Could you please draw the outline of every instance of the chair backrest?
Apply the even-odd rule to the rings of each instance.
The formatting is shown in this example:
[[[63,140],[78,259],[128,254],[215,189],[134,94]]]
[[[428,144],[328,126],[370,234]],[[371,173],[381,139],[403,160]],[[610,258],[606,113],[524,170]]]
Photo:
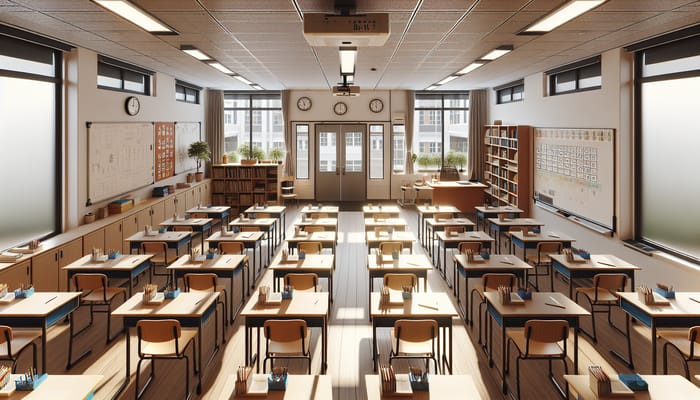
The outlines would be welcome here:
[[[256,226],[241,226],[241,232],[258,232],[260,231],[260,227]]]
[[[508,273],[487,273],[482,276],[482,283],[484,290],[498,290],[498,286],[504,286],[514,288],[517,280],[517,278],[514,274]]]
[[[323,226],[315,225],[308,225],[303,228],[303,232],[304,231],[308,233],[317,232],[321,232],[325,231],[325,228]]]
[[[108,279],[105,274],[87,273],[79,273],[72,276],[74,288],[78,291],[83,292],[83,295],[92,294],[98,294],[102,291],[103,300],[106,301],[106,289],[108,285]]]
[[[512,226],[508,228],[508,233],[518,232],[522,232],[526,229],[524,227],[520,226]]]
[[[327,218],[330,216],[326,213],[311,213],[310,215],[311,219]]]
[[[168,247],[166,242],[160,241],[149,242],[142,242],[140,248],[141,246],[141,253],[146,254],[152,254],[151,262],[158,263],[168,263],[167,252]]]
[[[389,219],[392,216],[388,213],[375,213],[373,216],[374,220],[376,221],[380,221]]]
[[[378,236],[383,233],[388,233],[388,227],[386,226],[381,226],[379,227],[375,227],[374,230],[376,236]]]
[[[189,291],[212,292],[216,291],[216,289],[218,282],[218,278],[216,274],[212,273],[186,273],[184,277],[185,290],[189,292]]]
[[[154,343],[161,343],[170,341],[180,337],[181,335],[181,326],[178,320],[172,319],[152,320],[144,319],[137,322],[137,333],[139,342],[144,341]]]
[[[285,275],[285,285],[292,286],[295,290],[302,291],[306,291],[313,292],[317,291],[318,281],[318,275],[314,273],[292,273]]]
[[[218,242],[218,250],[220,254],[244,254],[245,246],[243,242]]]
[[[469,249],[476,253],[480,253],[482,249],[482,242],[470,242],[466,241],[468,242],[460,242],[458,245],[458,252],[464,254]]]
[[[280,320],[270,319],[264,322],[263,330],[266,338],[273,341],[280,342],[291,342],[306,338],[307,328],[306,320],[298,319]]]
[[[389,241],[385,242],[383,242],[379,243],[379,251],[384,254],[391,254],[395,251],[401,253],[403,249],[403,246],[401,242]]]
[[[613,273],[609,274],[607,273],[605,274],[596,274],[593,279],[593,283],[595,288],[607,289],[611,291],[624,291],[628,279],[627,275],[619,273]]]
[[[173,228],[174,231],[188,232],[193,232],[193,227],[188,225],[177,225],[173,226]]]
[[[436,338],[438,333],[438,325],[436,321],[431,319],[422,319],[418,320],[410,319],[399,319],[394,324],[394,334],[395,338],[405,341],[414,342],[422,342]]]
[[[403,290],[403,286],[408,286],[412,287],[415,292],[418,288],[418,279],[416,275],[412,273],[388,273],[384,275],[383,283],[385,287],[395,290]]]
[[[537,264],[547,263],[551,262],[550,255],[557,254],[561,253],[563,246],[562,242],[539,242],[537,245]]]
[[[461,233],[465,232],[466,228],[463,226],[446,226],[445,228],[445,232],[448,236],[449,235],[452,233]]]
[[[303,251],[307,254],[320,254],[322,250],[322,246],[321,242],[315,241],[307,241],[305,242],[299,242],[298,245],[298,251]]]
[[[280,188],[289,191],[293,191],[294,187],[294,177],[292,176],[285,176],[280,179]]]
[[[190,217],[193,218],[209,218],[209,217],[207,213],[199,212],[192,212],[194,213],[190,213]]]
[[[563,341],[565,344],[569,334],[569,323],[565,320],[541,320],[533,319],[525,322],[525,335],[528,341],[532,340],[543,343],[555,343]]]
[[[692,357],[692,352],[695,343],[700,343],[700,326],[694,326],[689,329],[688,336],[689,341],[691,341],[691,359]]]
[[[452,218],[453,214],[451,213],[435,213],[432,217],[436,220],[434,221],[443,220],[447,220]]]
[[[8,326],[2,325],[0,325],[0,344],[7,343],[8,343],[13,339],[13,335],[12,328]],[[9,350],[7,354],[10,354]]]
[[[266,219],[271,218],[271,214],[269,213],[264,212],[260,213],[261,212],[256,212],[256,217],[257,219],[261,219],[265,218]]]

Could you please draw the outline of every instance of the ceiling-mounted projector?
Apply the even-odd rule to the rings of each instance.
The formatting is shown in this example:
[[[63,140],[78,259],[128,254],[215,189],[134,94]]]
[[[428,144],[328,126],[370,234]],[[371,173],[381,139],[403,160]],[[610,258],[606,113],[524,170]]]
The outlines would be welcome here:
[[[303,33],[308,43],[312,46],[380,46],[384,45],[390,35],[389,13],[380,13],[345,15],[334,15],[318,13],[304,14]]]
[[[339,85],[341,86],[335,86],[332,88],[332,92],[333,96],[359,96],[360,94],[360,88],[361,87],[357,86]]]

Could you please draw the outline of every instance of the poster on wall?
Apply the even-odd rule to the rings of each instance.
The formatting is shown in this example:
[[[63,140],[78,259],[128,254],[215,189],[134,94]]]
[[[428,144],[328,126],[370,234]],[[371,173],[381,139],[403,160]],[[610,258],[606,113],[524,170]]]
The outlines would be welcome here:
[[[188,156],[188,149],[191,143],[200,140],[200,122],[175,122],[175,144],[176,148],[175,163],[175,173],[179,174],[196,168],[196,161]]]
[[[175,172],[175,122],[155,122],[155,181],[159,181],[174,176]]]

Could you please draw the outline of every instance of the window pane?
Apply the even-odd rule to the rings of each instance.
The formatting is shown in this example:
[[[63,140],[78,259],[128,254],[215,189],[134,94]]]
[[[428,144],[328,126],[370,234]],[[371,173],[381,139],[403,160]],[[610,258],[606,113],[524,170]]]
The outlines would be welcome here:
[[[460,168],[464,168],[466,165],[468,150],[468,114],[467,110],[446,110],[445,113],[445,137],[446,142],[445,145],[448,150],[446,157],[445,164]]]
[[[245,143],[249,143],[250,137],[249,125],[246,120],[247,110],[225,110],[224,127],[224,150],[226,153],[235,152],[238,158],[247,158],[241,156],[238,151],[241,144]]]
[[[418,154],[418,164],[419,170],[434,170],[441,164],[442,154],[442,110],[416,110],[414,119],[416,131],[414,134],[414,152]]]
[[[405,158],[407,153],[405,141],[405,125],[394,125],[392,135],[392,167],[394,172],[400,173],[405,172]]]
[[[319,132],[319,172],[335,172],[337,155],[335,141],[336,132]]]
[[[515,101],[523,100],[524,96],[524,85],[519,85],[514,87],[513,86],[512,100]]]
[[[281,108],[281,99],[278,97],[267,98],[263,98],[253,97],[253,103],[252,108]]]
[[[346,142],[345,153],[345,164],[346,172],[362,172],[362,132],[348,132],[344,134],[346,137],[345,144]]]
[[[383,125],[370,125],[370,147],[369,156],[370,160],[369,167],[369,179],[384,179],[384,162],[383,158],[384,154],[384,147],[383,140],[384,136],[383,129]]]
[[[444,108],[468,108],[469,106],[468,96],[462,95],[446,95],[445,98]]]
[[[579,89],[589,88],[594,87],[600,87],[602,82],[601,75],[601,66],[600,62],[595,64],[583,67],[579,71]]]
[[[569,71],[561,73],[555,75],[555,93],[558,93],[577,89],[576,88],[576,72],[575,70]]]
[[[176,85],[176,100],[183,101],[185,101],[186,96],[185,92],[185,87],[180,85]]]
[[[512,89],[510,88],[506,88],[508,89],[503,89],[498,92],[499,100],[500,103],[504,103],[512,101],[511,91]]]
[[[416,95],[415,104],[415,108],[442,108],[442,99],[440,95]]]
[[[97,82],[98,86],[110,87],[120,89],[122,88],[122,84],[121,71],[119,68],[103,63],[98,63],[98,71]]]
[[[296,179],[309,179],[309,125],[297,125],[296,128]]]
[[[193,89],[186,88],[185,95],[186,93],[185,100],[186,101],[192,103],[198,103],[198,91]]]

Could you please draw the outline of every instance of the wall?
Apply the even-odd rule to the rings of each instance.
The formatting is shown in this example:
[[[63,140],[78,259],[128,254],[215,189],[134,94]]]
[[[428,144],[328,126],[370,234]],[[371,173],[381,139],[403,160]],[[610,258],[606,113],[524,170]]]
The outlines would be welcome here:
[[[679,290],[696,290],[700,280],[700,267],[667,255],[657,254],[650,257],[624,246],[621,240],[633,237],[633,134],[632,81],[633,57],[621,48],[602,53],[602,89],[578,93],[546,97],[546,77],[541,73],[525,77],[525,101],[500,105],[496,104],[495,92],[490,91],[489,121],[502,120],[504,124],[521,124],[539,127],[555,127],[578,128],[591,127],[614,128],[617,134],[616,165],[616,212],[618,223],[618,232],[613,238],[601,235],[568,220],[537,207],[533,207],[533,217],[545,223],[545,228],[560,230],[577,239],[576,245],[598,253],[614,254],[641,267],[636,283],[653,286],[657,282],[665,282],[673,285]]]
[[[204,115],[206,95],[206,90],[200,91],[200,105],[175,101],[175,78],[158,72],[152,78],[152,96],[138,95],[141,105],[141,111],[135,116],[128,116],[124,110],[124,101],[133,94],[97,88],[97,53],[79,47],[66,56],[66,88],[65,129],[66,133],[65,150],[65,183],[66,190],[64,219],[66,223],[65,230],[82,224],[82,216],[87,212],[104,206],[107,202],[97,203],[86,207],[87,193],[87,133],[86,122],[127,122],[150,121],[179,121],[202,122],[201,136],[205,137]],[[150,197],[152,186],[132,192],[133,196],[137,202]],[[184,182],[184,176],[176,176],[169,179],[157,182],[159,186]]]

